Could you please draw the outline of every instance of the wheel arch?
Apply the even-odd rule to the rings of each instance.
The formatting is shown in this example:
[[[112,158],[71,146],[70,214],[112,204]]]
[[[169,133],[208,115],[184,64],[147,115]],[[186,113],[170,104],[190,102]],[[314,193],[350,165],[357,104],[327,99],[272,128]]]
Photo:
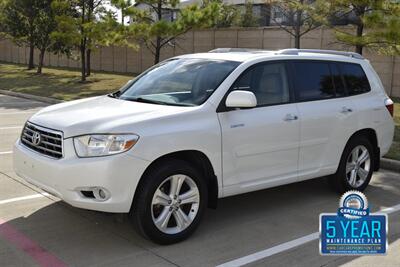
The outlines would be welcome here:
[[[353,139],[362,136],[366,137],[371,143],[373,147],[374,151],[373,159],[374,161],[374,171],[378,171],[380,167],[380,150],[378,142],[377,134],[375,130],[371,128],[365,128],[357,131],[351,135],[346,144],[346,145]]]
[[[153,168],[155,168],[159,164],[170,159],[177,159],[185,161],[191,164],[202,173],[207,182],[208,196],[208,208],[216,208],[218,200],[218,180],[213,167],[207,155],[200,151],[196,150],[183,150],[169,153],[161,156],[154,160],[146,169],[143,173],[136,188],[133,199],[133,204],[138,195],[138,190],[140,190],[143,181],[143,177]]]

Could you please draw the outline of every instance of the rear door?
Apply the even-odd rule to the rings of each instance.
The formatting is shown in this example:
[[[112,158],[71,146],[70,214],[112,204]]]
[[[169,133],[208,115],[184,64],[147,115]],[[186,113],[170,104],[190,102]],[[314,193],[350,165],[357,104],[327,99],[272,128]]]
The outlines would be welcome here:
[[[295,92],[300,121],[299,176],[299,180],[330,174],[336,170],[344,147],[349,137],[355,130],[357,121],[354,104],[346,95],[345,85],[336,62],[308,60],[300,60],[292,62],[292,68],[294,76]]]

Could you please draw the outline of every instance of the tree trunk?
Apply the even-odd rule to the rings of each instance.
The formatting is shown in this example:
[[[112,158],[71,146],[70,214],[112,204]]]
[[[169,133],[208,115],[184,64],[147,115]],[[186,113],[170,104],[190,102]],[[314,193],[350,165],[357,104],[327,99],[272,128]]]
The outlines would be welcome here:
[[[86,68],[85,53],[86,49],[85,42],[84,40],[81,40],[80,53],[81,51],[81,80],[82,82],[86,81]]]
[[[161,37],[159,36],[157,36],[156,39],[154,63],[155,64],[159,63],[160,59],[161,45]],[[160,0],[158,0],[157,7],[157,15],[158,21],[161,21],[162,17],[162,1]]]
[[[29,48],[29,59],[28,68],[29,70],[34,69],[34,47],[33,42],[31,42]]]
[[[85,82],[86,80],[86,60],[85,62],[86,56],[86,41],[87,41],[85,33],[83,26],[85,22],[85,14],[86,16],[85,9],[85,0],[81,0],[81,5],[82,9],[81,20],[80,31],[82,36],[81,39],[80,47],[81,61],[81,82]]]
[[[362,37],[363,33],[364,26],[362,22],[360,23],[362,24],[357,25],[357,37]],[[355,48],[355,52],[360,54],[361,56],[363,51],[363,46],[365,46],[361,44],[357,44]]]
[[[300,10],[296,11],[295,29],[295,36],[294,34],[295,42],[295,48],[300,49],[301,30],[302,18],[302,12],[303,11]]]
[[[295,48],[300,49],[300,35],[296,34],[295,37]]]
[[[91,49],[87,49],[86,54],[86,76],[90,76],[91,74]]]
[[[91,49],[92,42],[91,38],[86,38],[85,40],[86,58],[86,76],[90,76],[91,74]],[[94,0],[89,0],[88,3],[87,17],[87,21],[89,22],[93,21],[94,4]]]
[[[155,51],[154,64],[158,64],[160,60],[161,43],[161,38],[159,37],[157,37],[156,42]]]
[[[39,60],[37,71],[37,74],[41,74],[42,73],[43,61],[44,63],[45,50],[42,49],[41,51],[40,49]]]

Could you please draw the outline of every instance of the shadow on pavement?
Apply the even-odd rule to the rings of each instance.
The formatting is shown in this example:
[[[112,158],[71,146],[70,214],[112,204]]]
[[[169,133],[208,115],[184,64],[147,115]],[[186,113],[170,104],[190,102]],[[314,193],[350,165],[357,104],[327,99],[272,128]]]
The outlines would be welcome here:
[[[144,239],[135,232],[126,216],[121,220],[121,216],[77,209],[60,202],[49,205],[25,217],[20,217],[7,222],[69,265],[76,266],[100,265],[105,266],[163,266],[173,263],[179,266],[214,266],[300,237],[318,231],[318,217],[320,212],[335,212],[338,205],[339,195],[331,191],[322,178],[222,199],[217,210],[208,210],[197,232],[189,239],[181,243],[168,246],[160,246]],[[395,173],[378,173],[373,183],[365,192],[373,210],[400,204],[400,181]],[[330,262],[340,257],[323,257],[319,255],[318,245],[310,247],[309,257],[319,258],[321,262]],[[298,254],[298,266],[302,266],[302,262],[311,261]],[[341,263],[353,260],[356,257],[341,257]],[[399,237],[398,233],[390,242],[395,242]],[[399,222],[393,224],[400,232]]]

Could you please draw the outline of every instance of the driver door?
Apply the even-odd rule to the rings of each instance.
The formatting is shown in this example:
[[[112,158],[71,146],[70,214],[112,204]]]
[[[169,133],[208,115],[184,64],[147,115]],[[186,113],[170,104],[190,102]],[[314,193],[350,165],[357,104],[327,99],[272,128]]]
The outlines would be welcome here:
[[[290,89],[286,62],[268,62],[254,65],[245,71],[234,84],[230,90],[247,90],[254,93],[257,100],[256,108],[246,109],[224,110],[218,114],[222,132],[223,172],[223,184],[226,190],[224,195],[256,190],[297,180],[299,144],[299,133],[300,127],[297,106],[292,101],[292,94]]]

